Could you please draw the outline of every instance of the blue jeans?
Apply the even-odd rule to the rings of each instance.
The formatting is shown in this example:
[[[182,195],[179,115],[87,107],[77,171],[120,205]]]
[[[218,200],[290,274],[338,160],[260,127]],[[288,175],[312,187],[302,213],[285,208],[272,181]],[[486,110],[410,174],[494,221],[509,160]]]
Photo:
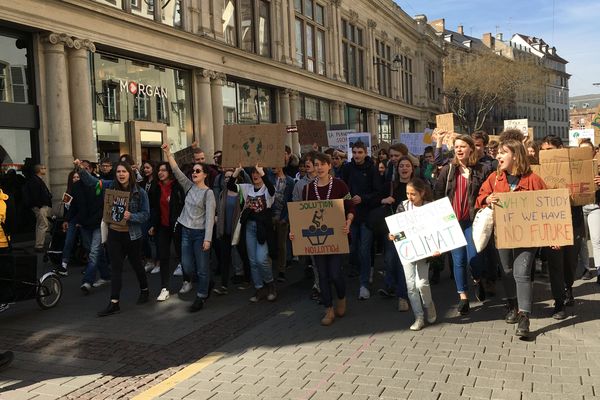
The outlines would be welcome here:
[[[405,299],[408,299],[407,285],[404,270],[393,241],[387,240],[386,236],[384,244],[385,270],[386,270],[385,279],[385,284],[387,289],[395,288],[397,297]]]
[[[198,278],[197,291],[197,296],[201,298],[207,298],[209,287],[209,258],[210,252],[202,250],[205,237],[205,230],[201,229],[191,229],[184,226],[182,229],[182,251],[181,258],[183,271],[189,276],[196,272]]]
[[[249,220],[246,225],[245,231],[246,235],[246,243],[247,253],[249,261],[252,279],[254,283],[255,288],[259,289],[263,287],[264,283],[271,283],[273,280],[272,268],[269,256],[267,243],[259,244],[257,237],[257,225],[255,221]]]
[[[473,240],[472,233],[472,221],[461,221],[460,224],[463,232],[466,239],[467,245],[451,251],[453,263],[454,277],[458,293],[465,293],[468,289],[467,275],[468,277],[467,267],[470,266],[471,272],[473,279],[478,280],[480,279],[483,266],[483,255],[477,253]]]
[[[104,247],[101,242],[101,232],[100,227],[95,229],[85,228],[81,228],[82,241],[85,247],[89,247],[88,263],[86,267],[82,281],[82,283],[87,283],[91,285],[95,282],[97,270],[100,274],[100,278],[107,280],[111,280],[111,272],[107,260]]]
[[[77,227],[75,222],[69,222],[62,254],[62,262],[68,264],[71,258],[72,251],[75,244],[77,238],[77,234],[81,229]]]
[[[360,268],[360,283],[361,287],[367,287],[369,283],[369,279],[371,267],[371,249],[373,242],[373,232],[368,228],[364,222],[353,222],[351,226],[351,236],[352,246],[351,253],[358,257]]]

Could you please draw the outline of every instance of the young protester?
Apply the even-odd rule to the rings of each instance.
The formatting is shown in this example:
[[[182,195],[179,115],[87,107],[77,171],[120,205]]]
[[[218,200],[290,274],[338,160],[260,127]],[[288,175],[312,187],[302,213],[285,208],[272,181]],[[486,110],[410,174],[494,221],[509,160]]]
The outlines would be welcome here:
[[[145,271],[154,274],[160,273],[159,255],[157,253],[157,244],[154,237],[148,234],[152,224],[151,218],[143,225],[143,254],[145,261]],[[155,161],[147,160],[142,162],[142,174],[143,178],[139,185],[145,190],[148,195],[150,208],[151,213],[159,205],[154,201],[159,191],[156,165]]]
[[[149,301],[149,290],[146,275],[142,263],[141,256],[142,226],[149,217],[149,202],[146,192],[136,184],[134,172],[128,162],[118,162],[115,169],[115,181],[99,180],[80,167],[80,160],[76,159],[73,163],[78,169],[82,182],[87,186],[94,187],[104,195],[104,190],[108,188],[122,191],[126,191],[130,193],[128,209],[124,211],[123,219],[127,222],[125,226],[113,224],[108,224],[108,236],[106,244],[112,270],[111,292],[110,301],[107,308],[97,313],[100,318],[120,312],[120,294],[122,286],[123,261],[127,258],[135,273],[140,287],[140,294],[136,304],[142,304]]]
[[[431,294],[429,282],[429,259],[423,259],[413,262],[406,262],[402,263],[402,271],[404,275],[407,288],[408,297],[415,316],[415,322],[410,326],[410,330],[417,331],[422,329],[425,325],[425,314],[423,306],[427,312],[427,322],[431,324],[436,323],[437,315]],[[406,195],[407,199],[399,203],[397,209],[397,213],[408,211],[426,204],[432,201],[432,195],[430,186],[418,177],[408,182],[406,186]],[[394,237],[394,233],[389,233],[389,242],[393,243]],[[395,258],[399,258],[397,254]]]
[[[271,261],[269,257],[269,247],[268,243],[272,229],[272,206],[274,201],[275,189],[270,180],[266,178],[264,168],[257,164],[251,171],[252,183],[235,185],[235,180],[242,171],[242,165],[238,166],[232,175],[233,179],[229,180],[227,188],[233,192],[241,192],[245,205],[241,218],[242,222],[242,228],[245,232],[245,238],[247,253],[249,259],[252,278],[256,292],[249,300],[255,303],[266,297],[268,301],[276,301],[277,295],[272,269]]]
[[[356,213],[351,228],[351,236],[352,254],[359,259],[360,271],[360,286],[358,298],[362,300],[370,299],[369,280],[372,266],[371,259],[371,250],[373,243],[373,233],[367,224],[367,218],[371,210],[377,206],[380,187],[378,183],[376,166],[371,158],[367,154],[367,147],[363,142],[357,141],[352,146],[353,159],[344,169],[343,179],[349,188]]]
[[[477,253],[472,236],[472,224],[475,214],[475,203],[481,186],[489,174],[487,167],[479,163],[473,139],[467,135],[458,135],[454,141],[454,157],[450,163],[442,168],[434,187],[434,197],[438,199],[448,197],[467,241],[467,245],[451,251],[453,262],[454,276],[459,297],[458,312],[462,315],[469,314],[470,306],[467,292],[468,288],[468,266],[470,266],[472,275],[477,287],[477,296],[482,302],[485,298],[485,291],[480,281],[483,264],[482,257]]]
[[[277,282],[285,282],[286,278],[287,252],[287,244],[289,229],[289,219],[287,203],[292,201],[294,185],[294,179],[286,175],[283,168],[278,167],[274,169],[274,175],[271,177],[275,190],[274,200],[272,208],[273,212],[273,228],[275,232],[275,238],[277,246],[276,256],[274,260],[278,273],[277,278]]]
[[[346,287],[342,267],[343,255],[339,254],[315,255],[314,260],[318,269],[319,282],[322,303],[327,311],[321,321],[322,326],[330,326],[336,317],[343,317],[346,312]],[[344,199],[344,206],[346,218],[343,233],[349,234],[354,214],[354,205],[350,198],[350,194],[347,186],[343,181],[330,175],[331,167],[331,160],[329,156],[318,152],[314,157],[314,164],[317,174],[317,178],[305,186],[303,191],[302,200],[321,200]],[[336,288],[337,301],[334,311],[331,288],[332,284]],[[290,233],[290,240],[295,240],[294,235]]]
[[[339,150],[335,150],[332,157],[332,169],[334,177],[341,179],[342,177],[342,172],[345,165],[347,163],[346,158],[346,154],[343,152]]]
[[[79,196],[80,191],[75,188],[80,186],[79,182],[80,178],[79,174],[75,171],[71,171],[68,176],[66,193],[70,196],[70,200],[68,203],[64,203],[64,221],[62,225],[62,228],[66,235],[62,253],[62,261],[61,266],[57,267],[56,271],[59,275],[66,276],[68,275],[68,265],[71,259],[74,248],[76,244],[78,235],[80,231],[79,227],[80,227],[77,217],[77,210],[75,205],[72,210],[71,207],[74,200],[74,196]]]
[[[504,274],[503,283],[507,300],[507,313],[504,320],[508,323],[518,323],[515,335],[526,338],[529,334],[530,324],[529,320],[532,312],[532,304],[533,288],[531,278],[531,271],[535,258],[537,248],[516,248],[512,249],[498,249],[500,259]],[[500,142],[497,158],[499,162],[498,171],[490,175],[481,187],[475,208],[489,207],[498,203],[497,193],[502,193],[520,191],[543,190],[546,186],[542,179],[532,172],[525,149],[521,142],[513,139]]]
[[[171,152],[168,144],[162,144],[162,148],[177,180],[182,187],[185,194],[184,206],[177,220],[182,227],[182,236],[181,240],[182,252],[181,262],[184,271],[189,277],[195,272],[198,278],[197,289],[197,294],[193,303],[189,308],[190,313],[200,311],[209,295],[210,274],[209,259],[216,206],[214,194],[207,184],[209,174],[208,167],[205,163],[194,162],[191,180],[180,170]]]
[[[589,263],[589,254],[587,244],[588,237],[587,232],[589,232],[589,236],[592,243],[593,248],[598,241],[598,237],[600,232],[600,224],[597,220],[593,221],[597,216],[592,217],[592,223],[590,223],[590,216],[593,211],[598,210],[598,204],[592,203],[582,207],[583,214],[586,227],[586,235],[582,237],[578,259],[578,268],[584,271],[581,277],[582,280],[592,280],[596,274],[597,277],[597,271],[591,271]],[[593,158],[595,155],[595,147],[590,139],[581,139],[578,147],[588,148]]]
[[[548,263],[550,283],[555,305],[552,317],[559,320],[566,318],[565,306],[571,306],[575,305],[572,287],[574,282],[578,256],[583,237],[585,236],[585,227],[582,206],[571,206],[574,244],[569,246],[553,246],[542,249],[545,253]],[[547,135],[542,141],[540,151],[544,151],[563,148],[563,144],[561,139],[554,135]]]
[[[149,236],[155,238],[155,242],[157,246],[157,252],[160,258],[160,266],[161,288],[157,301],[165,301],[169,299],[170,295],[170,282],[171,270],[170,266],[171,244],[174,243],[176,252],[180,257],[181,249],[181,237],[175,234],[175,226],[183,208],[185,203],[185,193],[183,188],[175,178],[171,167],[168,162],[161,162],[156,166],[158,183],[157,190],[151,192],[153,198],[150,203],[156,205],[150,209],[151,219],[150,217],[151,225],[148,232]]]

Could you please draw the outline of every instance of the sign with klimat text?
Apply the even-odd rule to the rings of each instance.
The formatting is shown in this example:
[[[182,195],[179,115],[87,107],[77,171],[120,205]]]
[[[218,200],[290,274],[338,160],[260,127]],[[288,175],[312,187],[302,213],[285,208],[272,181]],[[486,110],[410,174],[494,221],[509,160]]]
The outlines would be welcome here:
[[[548,189],[550,190],[522,191],[503,193],[497,193],[499,200],[498,205],[494,207],[495,235],[497,249],[530,248],[552,246],[564,246],[573,244],[573,231],[569,191],[565,189]]]
[[[290,231],[294,236],[292,243],[294,256],[307,255],[349,254],[348,236],[343,231],[345,224],[344,200],[340,199],[333,200],[287,202],[290,220]]]
[[[240,164],[244,167],[249,167],[254,166],[258,163],[265,167],[283,167],[285,163],[284,157],[285,145],[285,140],[287,133],[285,124],[274,124],[246,125],[240,124],[238,125],[224,125],[223,130],[223,156],[222,163],[223,167],[236,167]]]
[[[312,145],[316,143],[318,147],[319,146],[328,146],[328,140],[326,124],[324,121],[316,120],[311,120],[305,119],[296,121],[298,136],[299,141],[300,145]]]
[[[583,147],[581,148],[568,148],[549,150],[544,150],[539,152],[540,165],[532,165],[532,171],[542,178],[549,189],[565,188],[569,190],[572,199],[571,204],[575,206],[580,206],[594,203],[596,186],[594,182],[594,177],[597,170],[597,161],[593,159],[593,153],[589,147]]]
[[[528,119],[516,119],[512,120],[504,120],[504,130],[511,129],[516,129],[521,131],[525,136],[529,136],[528,121]]]
[[[124,214],[128,209],[130,197],[130,192],[110,189],[105,190],[104,198],[103,221],[108,224],[125,226],[127,222],[124,218]]]
[[[444,198],[385,218],[390,234],[394,235],[394,245],[402,262],[413,262],[430,257],[436,253],[443,253],[466,245],[466,240],[448,197]]]

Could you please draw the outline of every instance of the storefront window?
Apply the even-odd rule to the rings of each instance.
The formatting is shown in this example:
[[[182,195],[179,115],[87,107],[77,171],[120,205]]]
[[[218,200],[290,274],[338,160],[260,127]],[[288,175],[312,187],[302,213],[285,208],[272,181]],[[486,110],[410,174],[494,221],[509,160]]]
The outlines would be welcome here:
[[[189,72],[126,59],[95,52],[92,65],[93,87],[95,97],[94,118],[94,128],[101,155],[125,152],[132,143],[127,130],[127,122],[132,120],[153,122],[166,124],[168,137],[175,151],[188,146],[192,140],[191,95]]]
[[[353,129],[357,132],[366,132],[366,111],[363,109],[347,106],[346,113],[346,118],[348,129]]]
[[[273,102],[272,91],[270,88],[260,87],[249,84],[245,84],[233,82],[227,82],[223,87],[223,96],[224,120],[226,124],[248,124],[273,123]]]
[[[0,167],[3,173],[10,169],[14,169],[20,171],[26,158],[32,157],[31,147],[31,131],[23,129],[0,129]]]

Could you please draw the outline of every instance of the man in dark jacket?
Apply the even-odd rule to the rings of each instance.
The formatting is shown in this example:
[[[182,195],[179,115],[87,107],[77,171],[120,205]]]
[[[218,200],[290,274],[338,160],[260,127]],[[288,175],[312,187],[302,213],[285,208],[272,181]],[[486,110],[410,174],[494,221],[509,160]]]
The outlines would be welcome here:
[[[101,236],[101,223],[103,215],[103,197],[101,191],[96,187],[90,187],[85,185],[80,181],[73,184],[72,194],[73,198],[68,211],[68,219],[77,221],[80,226],[82,239],[84,247],[89,249],[88,263],[86,267],[80,288],[84,294],[88,294],[92,287],[98,287],[110,282],[110,271]],[[96,273],[98,270],[100,274],[100,279],[96,280]]]
[[[373,242],[373,234],[367,225],[367,218],[370,211],[378,204],[378,194],[380,190],[376,166],[370,157],[367,156],[367,149],[365,144],[361,142],[355,142],[352,148],[352,161],[346,165],[343,171],[343,179],[348,186],[356,212],[354,219],[351,226],[351,243],[352,249],[351,253],[358,257],[360,268],[360,284],[359,299],[367,299],[371,296],[368,287],[371,268],[371,249]]]
[[[45,238],[49,226],[48,218],[52,215],[52,196],[42,177],[46,175],[46,167],[40,164],[36,164],[33,169],[34,174],[27,180],[25,187],[26,200],[29,208],[31,208],[36,218],[35,252],[44,252]]]

